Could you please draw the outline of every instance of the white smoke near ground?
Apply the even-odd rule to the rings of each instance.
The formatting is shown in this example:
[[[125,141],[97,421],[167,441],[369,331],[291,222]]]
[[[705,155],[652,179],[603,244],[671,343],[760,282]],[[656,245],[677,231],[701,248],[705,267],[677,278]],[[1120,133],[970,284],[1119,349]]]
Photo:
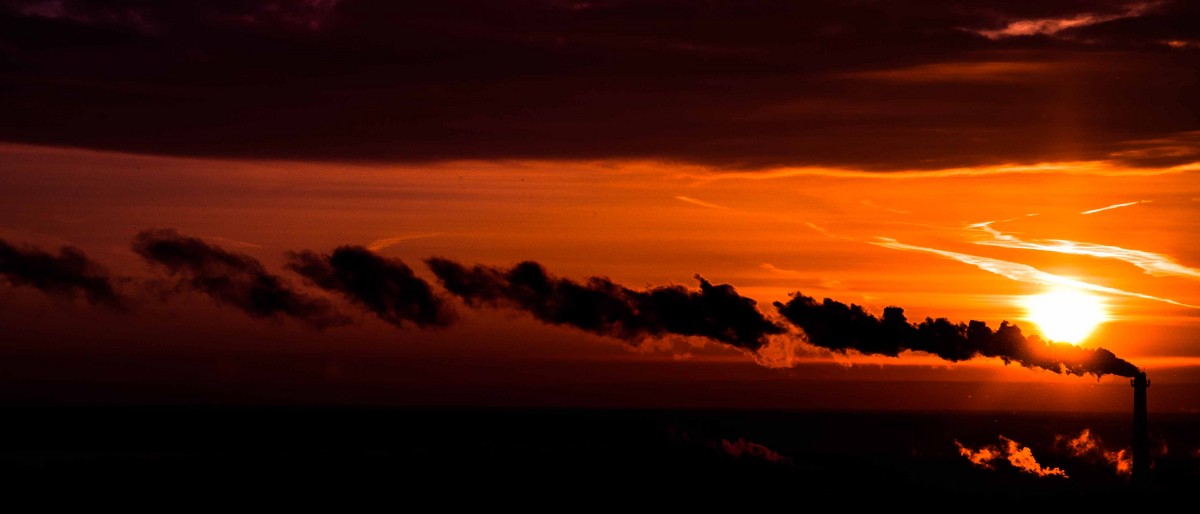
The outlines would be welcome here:
[[[1065,448],[1072,456],[1096,462],[1103,462],[1114,467],[1115,471],[1118,475],[1129,476],[1132,472],[1132,452],[1128,449],[1123,448],[1113,449],[1108,448],[1099,437],[1093,435],[1090,430],[1085,428],[1076,437],[1070,437],[1063,435],[1056,436],[1054,444]]]
[[[1029,447],[1022,446],[1017,442],[1001,435],[999,438],[1002,445],[988,445],[975,449],[968,448],[956,440],[955,442],[960,454],[977,466],[986,469],[996,469],[996,463],[1007,461],[1009,465],[1023,472],[1041,476],[1057,476],[1068,478],[1067,474],[1060,468],[1043,466],[1037,461]]]

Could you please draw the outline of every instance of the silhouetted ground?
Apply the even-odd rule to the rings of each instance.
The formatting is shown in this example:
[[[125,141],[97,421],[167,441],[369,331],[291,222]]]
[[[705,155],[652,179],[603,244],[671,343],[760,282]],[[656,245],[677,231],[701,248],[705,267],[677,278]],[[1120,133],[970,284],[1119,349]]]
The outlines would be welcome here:
[[[1151,415],[1153,445],[1167,452],[1156,457],[1154,475],[1145,487],[1136,487],[1107,464],[1071,457],[1054,440],[1056,435],[1074,436],[1086,427],[1111,446],[1129,446],[1129,415],[639,410],[553,410],[241,407],[7,407],[0,421],[0,479],[9,495],[51,504],[134,503],[169,508],[192,505],[287,504],[384,502],[385,507],[427,502],[440,508],[509,506],[567,510],[600,505],[634,509],[638,503],[701,507],[733,503],[747,506],[810,509],[816,500],[849,508],[868,505],[992,506],[1007,502],[1030,506],[1069,505],[1111,507],[1130,502],[1189,499],[1200,484],[1200,415]],[[1000,434],[1031,448],[1041,465],[1061,467],[1070,477],[1038,477],[1002,464],[991,470],[975,467],[958,453],[955,440],[971,447],[997,443]],[[740,438],[743,451],[754,443],[780,454],[780,460],[758,448],[733,457]]]

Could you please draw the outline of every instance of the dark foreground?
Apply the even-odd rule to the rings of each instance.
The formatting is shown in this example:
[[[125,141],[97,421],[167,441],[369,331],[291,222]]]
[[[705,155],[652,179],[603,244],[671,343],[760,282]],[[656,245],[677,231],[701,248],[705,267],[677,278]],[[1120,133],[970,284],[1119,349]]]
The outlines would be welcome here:
[[[513,506],[570,510],[598,504],[633,506],[639,502],[703,507],[717,502],[805,510],[815,500],[842,506],[922,504],[981,506],[977,501],[1018,502],[1034,507],[1054,504],[1112,506],[1118,503],[1188,500],[1200,486],[1200,415],[1151,415],[1151,437],[1156,454],[1153,474],[1141,487],[1100,458],[1073,457],[1055,435],[1075,436],[1085,428],[1115,449],[1130,446],[1128,415],[639,410],[552,410],[242,407],[6,407],[0,426],[0,479],[10,498],[28,496],[44,503],[148,503],[166,508],[204,504],[339,502],[343,505],[365,501],[401,505],[432,501],[437,508]],[[974,466],[959,453],[955,440],[969,447],[1000,444],[1001,435],[1028,446],[1041,466],[1062,468],[1070,478],[1035,476],[1000,461],[990,470]]]

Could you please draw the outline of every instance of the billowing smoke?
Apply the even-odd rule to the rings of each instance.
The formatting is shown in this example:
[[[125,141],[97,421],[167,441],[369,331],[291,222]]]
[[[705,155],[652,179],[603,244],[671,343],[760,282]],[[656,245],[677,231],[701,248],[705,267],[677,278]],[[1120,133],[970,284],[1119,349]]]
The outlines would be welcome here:
[[[57,255],[29,246],[18,247],[0,239],[0,276],[12,285],[32,287],[48,294],[72,298],[83,296],[91,304],[124,311],[128,303],[115,289],[113,280],[103,266],[87,257],[80,249],[69,246],[61,247]]]
[[[1006,462],[1013,467],[1023,472],[1041,476],[1060,476],[1067,479],[1066,473],[1060,468],[1043,466],[1037,462],[1030,448],[1021,446],[1017,441],[999,435],[1002,446],[996,446],[988,445],[974,450],[963,445],[959,441],[954,441],[961,455],[965,457],[975,465],[987,469],[996,469],[996,462]]]
[[[1025,337],[1018,327],[1003,321],[995,332],[983,322],[953,323],[943,318],[928,319],[918,324],[910,324],[899,307],[885,307],[882,318],[876,318],[857,305],[847,305],[827,298],[822,302],[795,292],[788,303],[775,302],[775,306],[784,317],[805,331],[810,344],[839,352],[854,350],[862,353],[895,356],[906,350],[929,353],[950,361],[961,361],[979,357],[997,357],[1006,363],[1015,362],[1023,366],[1041,368],[1055,372],[1076,375],[1093,374],[1098,377],[1107,374],[1131,377],[1139,372],[1137,367],[1102,348],[1088,349],[1069,344],[1044,341],[1036,336]]]
[[[1126,449],[1118,449],[1112,450],[1107,447],[1099,437],[1092,435],[1089,429],[1083,429],[1078,436],[1072,438],[1065,436],[1056,436],[1055,440],[1056,444],[1063,446],[1074,456],[1079,458],[1106,463],[1114,467],[1117,475],[1131,475],[1133,466],[1132,457],[1132,452]]]
[[[450,325],[455,318],[453,310],[432,288],[429,283],[415,275],[412,269],[400,260],[384,258],[363,247],[355,246],[342,246],[325,255],[309,251],[289,253],[288,268],[304,277],[321,288],[339,293],[352,302],[364,307],[393,325],[400,326],[407,322],[423,327],[438,327]]]
[[[254,317],[267,318],[286,316],[318,328],[349,324],[350,320],[333,308],[329,302],[303,294],[289,287],[282,278],[267,272],[258,260],[248,255],[229,252],[196,238],[183,236],[172,229],[145,230],[136,236],[132,248],[142,258],[165,269],[168,274],[178,278],[180,287],[203,293],[219,303],[235,307]]]
[[[703,337],[747,350],[757,350],[765,346],[767,335],[785,333],[784,328],[769,320],[757,309],[755,300],[739,295],[730,284],[714,285],[697,275],[701,288],[697,291],[680,286],[657,287],[639,291],[621,286],[606,278],[594,277],[582,283],[549,275],[539,263],[526,261],[507,269],[484,266],[468,267],[447,259],[435,257],[425,260],[446,289],[472,306],[508,306],[528,312],[542,322],[576,327],[592,333],[616,337],[636,343],[650,337],[670,334]]]

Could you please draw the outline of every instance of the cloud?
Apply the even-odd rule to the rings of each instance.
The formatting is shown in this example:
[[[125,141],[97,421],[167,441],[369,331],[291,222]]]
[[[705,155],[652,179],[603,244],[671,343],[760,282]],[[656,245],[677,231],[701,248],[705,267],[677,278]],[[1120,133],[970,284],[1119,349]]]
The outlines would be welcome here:
[[[177,278],[179,287],[205,294],[220,304],[232,306],[254,317],[261,318],[288,317],[317,328],[345,325],[351,321],[325,300],[308,296],[293,289],[280,277],[267,272],[258,260],[248,255],[229,252],[196,238],[183,236],[172,229],[153,229],[140,232],[135,238],[132,247],[134,252],[150,263],[162,268],[170,275]]]
[[[398,244],[405,241],[428,238],[436,237],[442,234],[434,233],[411,234],[392,237],[378,239],[371,242],[366,245],[367,250],[378,251]]]
[[[1026,241],[1009,234],[1002,233],[986,225],[982,227],[994,236],[994,240],[977,241],[975,244],[1008,248],[1032,250],[1119,260],[1141,268],[1145,273],[1154,276],[1178,276],[1192,278],[1200,278],[1200,270],[1183,265],[1171,258],[1162,254],[1114,246],[1055,239],[1042,240],[1038,239]]]
[[[310,251],[290,252],[287,267],[319,287],[340,294],[352,302],[364,307],[391,324],[401,327],[408,323],[424,328],[449,326],[456,318],[451,307],[433,291],[429,283],[415,275],[411,268],[399,260],[382,257],[365,248],[357,246],[341,246],[328,255]]]
[[[97,3],[84,0],[9,0],[5,3],[11,9],[24,16],[91,26],[127,28],[154,35],[191,24],[214,24],[232,26],[281,25],[312,30],[320,29],[340,0],[287,0],[212,2],[181,0],[167,4],[152,2],[122,1]]]
[[[1028,265],[990,258],[931,248],[905,244],[889,238],[879,238],[879,240],[871,243],[883,247],[901,250],[930,253],[978,267],[983,270],[1003,276],[1012,280],[1034,284],[1067,286],[1076,289],[1156,301],[1189,308],[1200,308],[1200,306],[1183,303],[1175,300],[1103,286],[1056,275],[1042,271]]]
[[[720,205],[684,196],[675,196],[674,198],[681,201],[695,205],[712,209],[725,210],[731,210],[730,207]]]
[[[853,350],[865,354],[896,356],[905,351],[924,352],[955,362],[981,357],[1001,358],[1005,363],[1015,362],[1023,366],[1076,375],[1093,374],[1098,377],[1107,374],[1131,377],[1138,373],[1138,368],[1103,348],[1088,349],[1065,343],[1046,342],[1035,336],[1025,337],[1018,327],[1003,321],[995,332],[983,322],[973,320],[968,323],[953,323],[944,318],[927,318],[919,324],[910,324],[900,307],[891,306],[884,309],[882,317],[877,318],[858,305],[847,305],[827,298],[821,302],[799,293],[794,293],[787,303],[775,302],[774,306],[790,322],[804,331],[809,344],[842,353]]]
[[[613,0],[575,8],[550,0],[498,4],[491,0],[397,1],[281,1],[7,0],[0,3],[0,47],[6,72],[0,75],[0,140],[147,153],[263,159],[416,162],[481,159],[642,159],[697,163],[729,170],[817,166],[871,171],[947,169],[1004,163],[1107,160],[1120,143],[1195,131],[1200,100],[1194,78],[1196,41],[1194,2],[1171,2],[1143,12],[1126,4],[1100,12],[1085,12],[1071,0],[1030,3],[953,0],[860,3],[831,0],[788,2]],[[1195,154],[1155,159],[1155,167],[1193,162]],[[1064,108],[1064,94],[1086,108]],[[1064,126],[1071,129],[1071,145],[1061,143]]]
[[[18,247],[0,239],[0,276],[11,285],[35,288],[47,294],[71,298],[82,296],[91,304],[124,311],[127,307],[127,300],[115,290],[114,280],[103,266],[87,257],[83,250],[70,246],[61,247],[57,255],[30,246]]]
[[[1017,441],[999,435],[1002,446],[983,446],[975,451],[955,441],[961,455],[965,457],[975,465],[987,469],[996,469],[995,462],[1007,462],[1010,466],[1023,472],[1040,476],[1058,476],[1064,478],[1069,478],[1061,468],[1043,466],[1037,462],[1030,448],[1021,446]]]
[[[425,260],[445,288],[472,306],[505,306],[528,312],[537,319],[550,324],[571,326],[590,332],[638,343],[650,337],[666,335],[698,336],[746,350],[758,350],[766,344],[767,336],[784,333],[785,329],[766,318],[757,308],[755,300],[739,295],[730,284],[714,285],[697,275],[700,286],[698,291],[678,286],[655,287],[639,291],[623,287],[606,278],[594,277],[582,283],[550,275],[539,263],[526,261],[507,269],[480,265],[469,267],[447,259],[435,257]]]
[[[1119,208],[1131,206],[1150,202],[1150,200],[1137,201],[1114,204],[1099,208],[1083,211],[1080,214],[1088,215]]]
[[[1139,17],[1166,3],[1162,1],[1141,1],[1130,3],[1111,13],[1097,12],[1086,12],[1064,16],[1029,19],[1018,19],[1010,21],[1003,27],[998,29],[992,29],[974,30],[974,32],[993,40],[1021,36],[1053,36],[1069,29],[1085,27],[1119,19]]]

